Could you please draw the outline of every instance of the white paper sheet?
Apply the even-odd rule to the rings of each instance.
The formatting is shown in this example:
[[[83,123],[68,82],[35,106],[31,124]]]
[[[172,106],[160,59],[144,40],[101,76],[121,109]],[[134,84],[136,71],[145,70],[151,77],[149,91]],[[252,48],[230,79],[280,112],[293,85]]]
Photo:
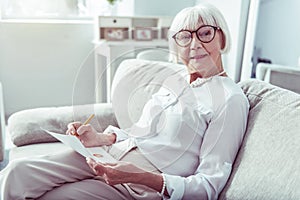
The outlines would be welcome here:
[[[76,136],[60,134],[46,130],[47,129],[40,128],[57,139],[66,145],[70,147],[74,150],[82,155],[82,156],[91,158],[95,160],[96,162],[107,163],[115,163],[118,161],[114,158],[103,149],[104,148],[98,147],[86,148],[79,140]]]

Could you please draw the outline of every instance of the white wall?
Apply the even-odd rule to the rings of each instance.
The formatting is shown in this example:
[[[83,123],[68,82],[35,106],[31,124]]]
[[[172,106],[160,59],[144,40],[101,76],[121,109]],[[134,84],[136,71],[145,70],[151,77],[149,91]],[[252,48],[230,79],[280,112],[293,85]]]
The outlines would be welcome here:
[[[93,56],[88,56],[93,47],[91,42],[93,38],[93,25],[76,23],[72,24],[60,23],[29,23],[7,22],[0,22],[0,80],[3,85],[6,115],[10,115],[14,112],[28,108],[33,108],[43,106],[56,106],[76,104],[81,104],[94,102],[94,69]],[[76,92],[74,102],[72,101],[74,87]],[[79,80],[75,81],[78,72],[80,72]],[[81,94],[79,96],[79,89]]]
[[[300,6],[300,0],[263,0],[260,6],[259,16],[258,21],[258,26],[256,36],[256,40],[255,45],[260,57],[271,59],[272,63],[294,66],[298,66],[298,59],[300,55],[300,26],[299,24],[300,14],[299,10]]]
[[[182,9],[186,7],[193,6],[195,5],[196,1],[197,0],[135,0],[134,9],[135,16],[136,15],[148,15],[152,16],[156,15],[163,16],[174,16]]]
[[[2,82],[4,91],[4,103],[7,116],[17,111],[29,108],[34,108],[44,106],[56,106],[78,104],[95,103],[94,80],[94,69],[93,44],[91,43],[93,39],[93,24],[74,23],[72,24],[53,22],[55,23],[43,23],[6,22],[0,21],[0,81]],[[151,1],[145,0],[123,0],[120,4],[127,4],[132,9],[120,12],[124,14],[141,15],[173,15],[185,6],[193,6],[196,0],[155,0]],[[79,72],[79,80],[76,78]],[[75,95],[73,92],[75,87]]]

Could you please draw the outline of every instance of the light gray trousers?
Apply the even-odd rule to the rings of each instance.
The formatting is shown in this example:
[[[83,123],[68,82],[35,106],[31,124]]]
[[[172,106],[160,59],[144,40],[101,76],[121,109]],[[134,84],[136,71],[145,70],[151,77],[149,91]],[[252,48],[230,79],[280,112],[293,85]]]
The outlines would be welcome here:
[[[134,184],[120,184],[113,186],[107,185],[100,177],[96,177],[87,164],[85,158],[72,150],[69,150],[63,153],[31,158],[19,159],[12,161],[4,170],[0,172],[1,200],[8,200],[30,199],[61,200],[76,199],[80,200],[107,199],[116,200],[121,199],[161,199],[157,192],[145,186]],[[125,141],[109,149],[108,152],[114,157],[123,161],[133,162],[138,166],[149,171],[159,172],[138,150],[137,148],[133,147]]]

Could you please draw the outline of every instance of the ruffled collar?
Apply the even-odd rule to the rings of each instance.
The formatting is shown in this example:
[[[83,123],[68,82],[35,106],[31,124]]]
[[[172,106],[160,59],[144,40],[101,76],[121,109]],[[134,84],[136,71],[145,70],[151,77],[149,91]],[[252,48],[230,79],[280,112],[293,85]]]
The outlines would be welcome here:
[[[202,78],[198,77],[196,80],[191,83],[190,84],[191,87],[196,88],[194,87],[199,87],[211,80],[212,80],[213,77],[218,76],[224,75],[226,73],[223,69],[223,71],[213,76],[206,78]]]

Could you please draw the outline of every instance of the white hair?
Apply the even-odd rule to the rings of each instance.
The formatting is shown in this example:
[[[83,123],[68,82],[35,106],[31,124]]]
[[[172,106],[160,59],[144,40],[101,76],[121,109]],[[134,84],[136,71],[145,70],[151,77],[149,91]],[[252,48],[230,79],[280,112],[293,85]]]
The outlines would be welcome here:
[[[178,13],[173,20],[172,24],[169,30],[169,41],[170,57],[170,61],[177,63],[178,61],[178,53],[177,49],[178,47],[175,42],[172,36],[179,31],[185,29],[192,30],[196,30],[201,22],[206,25],[210,25],[215,26],[221,28],[222,34],[223,43],[221,47],[221,53],[226,53],[230,50],[231,42],[228,26],[221,12],[214,6],[210,4],[206,3],[202,3],[193,7],[189,7],[185,8]]]

